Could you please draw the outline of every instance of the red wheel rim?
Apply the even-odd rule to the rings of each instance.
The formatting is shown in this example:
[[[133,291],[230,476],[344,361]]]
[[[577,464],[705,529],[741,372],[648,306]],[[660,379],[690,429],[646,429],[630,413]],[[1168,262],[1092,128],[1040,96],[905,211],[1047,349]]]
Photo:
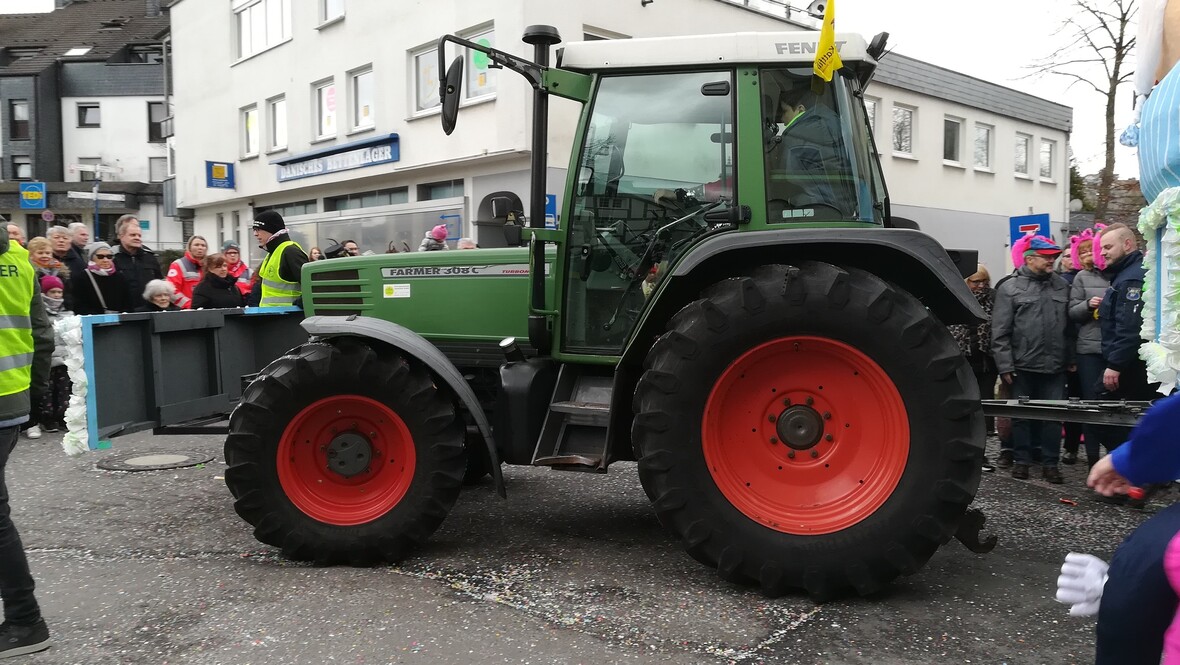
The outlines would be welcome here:
[[[279,480],[286,495],[299,510],[320,522],[344,526],[366,523],[384,514],[399,503],[411,484],[415,470],[416,452],[410,432],[403,420],[387,406],[370,398],[351,395],[324,398],[305,407],[287,426],[280,441],[276,460]],[[336,457],[342,437],[360,444],[350,449],[363,451],[367,444],[369,455],[367,460],[358,452],[353,463],[366,465],[346,475],[330,469],[330,464],[338,464]]]
[[[801,336],[776,339],[749,350],[723,371],[708,397],[702,424],[702,443],[705,460],[716,485],[733,506],[749,518],[783,533],[806,535],[829,534],[856,525],[879,509],[892,495],[904,471],[908,457],[910,432],[906,408],[894,383],[879,365],[852,346],[827,338]]]

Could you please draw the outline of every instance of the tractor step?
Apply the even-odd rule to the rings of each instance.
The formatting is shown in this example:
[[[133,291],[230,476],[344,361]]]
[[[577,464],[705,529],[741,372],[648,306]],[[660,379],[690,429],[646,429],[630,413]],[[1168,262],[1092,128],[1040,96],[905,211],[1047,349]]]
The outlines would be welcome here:
[[[556,470],[571,470],[602,473],[606,472],[606,446],[613,378],[607,374],[595,374],[595,368],[565,365],[560,369],[557,383],[534,455],[532,465],[548,466]]]

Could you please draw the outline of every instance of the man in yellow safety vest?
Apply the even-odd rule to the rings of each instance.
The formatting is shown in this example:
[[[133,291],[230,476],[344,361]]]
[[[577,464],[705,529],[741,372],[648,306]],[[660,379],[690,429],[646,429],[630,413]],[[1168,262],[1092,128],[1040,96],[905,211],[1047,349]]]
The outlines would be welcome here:
[[[4,621],[0,626],[0,659],[41,651],[50,647],[49,633],[34,595],[34,582],[20,537],[10,517],[9,496],[4,477],[7,461],[18,440],[20,426],[29,419],[32,394],[46,390],[54,344],[53,333],[41,299],[28,251],[10,239],[7,229],[0,229],[0,597],[3,601]]]
[[[307,255],[301,247],[289,237],[283,218],[278,212],[270,210],[257,213],[253,223],[253,233],[261,248],[268,252],[258,270],[258,284],[261,288],[261,297],[258,305],[264,307],[293,306],[301,306],[300,275],[302,266],[309,261]]]

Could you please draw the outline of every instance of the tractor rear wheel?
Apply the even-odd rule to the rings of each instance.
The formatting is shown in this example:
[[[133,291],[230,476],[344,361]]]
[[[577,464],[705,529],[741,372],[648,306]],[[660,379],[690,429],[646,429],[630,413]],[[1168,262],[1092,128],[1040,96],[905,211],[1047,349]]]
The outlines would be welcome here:
[[[311,342],[274,361],[251,383],[231,417],[225,449],[227,485],[234,496],[236,512],[254,527],[257,540],[280,548],[290,558],[326,564],[371,565],[382,561],[397,562],[438,527],[457,499],[466,464],[463,423],[447,390],[436,386],[428,370],[390,349],[378,351],[357,339],[345,338],[331,342]]]
[[[983,420],[976,383],[951,336],[927,309],[909,294],[864,271],[810,261],[797,267],[765,266],[749,276],[721,281],[679,312],[649,353],[636,393],[633,431],[641,481],[662,523],[681,539],[689,553],[730,581],[757,584],[770,596],[801,587],[821,601],[853,589],[862,595],[878,591],[899,575],[916,572],[953,533],[977,490],[983,458]]]

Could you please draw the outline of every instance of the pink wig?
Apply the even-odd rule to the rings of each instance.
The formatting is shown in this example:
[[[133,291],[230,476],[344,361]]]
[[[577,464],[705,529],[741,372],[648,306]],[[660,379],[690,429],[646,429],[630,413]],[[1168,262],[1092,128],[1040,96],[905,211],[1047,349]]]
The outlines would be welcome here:
[[[1035,236],[1031,235],[1026,235],[1017,240],[1012,246],[1011,250],[1012,254],[1013,265],[1018,268],[1024,264],[1024,254],[1027,250],[1032,240]]]
[[[1099,244],[1099,233],[1107,226],[1098,222],[1093,229],[1086,229],[1079,234],[1070,237],[1070,255],[1073,261],[1073,265],[1075,269],[1080,270],[1084,269],[1081,264],[1079,257],[1079,248],[1081,243],[1087,241],[1091,241],[1092,249],[1091,248],[1095,268],[1101,270],[1105,268],[1105,261],[1101,254]]]

